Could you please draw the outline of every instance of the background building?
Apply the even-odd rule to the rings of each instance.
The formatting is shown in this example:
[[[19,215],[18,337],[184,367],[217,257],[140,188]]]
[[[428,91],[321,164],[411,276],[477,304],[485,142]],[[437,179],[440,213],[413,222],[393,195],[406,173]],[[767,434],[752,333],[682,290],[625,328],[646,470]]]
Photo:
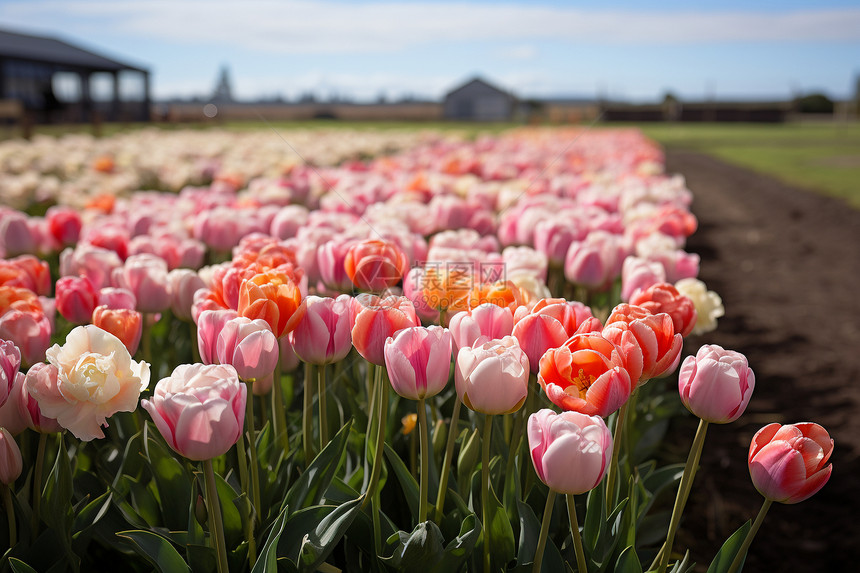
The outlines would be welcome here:
[[[31,122],[110,120],[148,120],[150,104],[149,73],[147,69],[119,61],[58,39],[0,30],[0,101],[16,103]]]

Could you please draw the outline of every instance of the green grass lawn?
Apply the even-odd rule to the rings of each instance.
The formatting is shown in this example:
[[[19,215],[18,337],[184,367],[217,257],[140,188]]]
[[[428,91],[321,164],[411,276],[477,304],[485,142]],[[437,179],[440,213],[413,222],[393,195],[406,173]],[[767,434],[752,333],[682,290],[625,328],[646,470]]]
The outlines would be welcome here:
[[[638,126],[649,136],[668,148],[696,150],[713,155],[728,162],[774,176],[786,182],[845,199],[852,206],[860,209],[860,124],[816,124],[644,124]]]

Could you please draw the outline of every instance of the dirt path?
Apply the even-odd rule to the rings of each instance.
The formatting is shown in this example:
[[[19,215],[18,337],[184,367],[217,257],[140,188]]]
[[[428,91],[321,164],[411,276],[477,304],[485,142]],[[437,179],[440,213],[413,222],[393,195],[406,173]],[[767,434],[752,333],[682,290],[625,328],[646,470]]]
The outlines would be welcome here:
[[[774,504],[754,543],[745,568],[745,573],[845,572],[860,570],[860,351],[860,211],[851,210],[842,202],[788,186],[768,177],[693,152],[667,151],[667,171],[684,174],[695,198],[693,208],[700,224],[687,249],[702,255],[701,279],[722,296],[727,312],[716,332],[689,341],[687,353],[694,352],[701,343],[714,343],[745,353],[757,377],[756,389],[745,415],[732,425],[710,426],[699,474],[689,506],[688,532],[683,540],[692,549],[695,560],[706,567],[722,540],[757,512],[762,500],[749,481],[746,454],[752,435],[765,423],[813,421],[826,427],[835,441],[832,479],[816,496],[798,505]],[[693,440],[691,433],[677,439]]]

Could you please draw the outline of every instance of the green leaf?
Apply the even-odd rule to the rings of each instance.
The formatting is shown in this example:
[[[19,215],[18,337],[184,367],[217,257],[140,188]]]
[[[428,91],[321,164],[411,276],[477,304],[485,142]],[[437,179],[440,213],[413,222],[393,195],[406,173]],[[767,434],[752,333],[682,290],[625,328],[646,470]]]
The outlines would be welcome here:
[[[251,573],[275,573],[278,571],[277,560],[277,553],[278,545],[286,523],[288,508],[285,507],[280,513],[271,530],[268,538],[265,544],[260,551],[258,558]]]
[[[400,484],[403,493],[409,507],[412,518],[417,521],[419,510],[419,486],[409,470],[395,451],[386,443],[384,447],[385,454]]]
[[[619,557],[614,570],[615,573],[643,573],[643,568],[636,552],[634,546],[629,546],[624,549]]]
[[[690,555],[688,550],[684,556],[682,560],[677,562],[676,563],[668,573],[692,573],[695,568],[695,563],[690,561]]]
[[[540,532],[541,524],[529,504],[517,501],[520,524],[520,537],[517,558],[517,570],[531,572],[535,557],[536,548]],[[565,570],[564,560],[561,553],[552,539],[548,538],[545,546],[541,569],[543,571],[553,572]]]
[[[220,474],[216,474],[216,487],[221,507],[222,521],[224,528],[225,539],[228,552],[233,548],[240,544],[244,538],[241,515],[237,505],[236,500],[241,497],[225,479]]]
[[[420,523],[409,533],[401,531],[396,535],[399,539],[391,556],[381,560],[401,571],[425,571],[434,568],[442,558],[443,550],[443,536],[437,525],[431,521]]]
[[[335,506],[334,510],[323,518],[314,529],[303,538],[297,559],[301,565],[302,570],[311,572],[316,571],[318,566],[324,562],[335,548],[361,509],[363,496],[351,501]]]
[[[508,562],[512,560],[516,557],[516,542],[514,536],[513,530],[506,511],[493,490],[492,484],[490,484],[489,495],[490,493],[490,516],[489,521],[490,547],[492,557],[495,562],[497,567],[506,568]]]
[[[316,457],[287,493],[282,504],[282,508],[288,506],[295,509],[299,509],[319,504],[346,455],[346,451],[352,420],[349,420],[343,427]]]
[[[22,561],[18,559],[13,557],[9,557],[9,564],[11,568],[14,573],[37,573],[37,571]]]
[[[173,546],[167,539],[149,531],[139,530],[131,530],[116,533],[117,536],[129,540],[136,552],[153,564],[160,573],[175,573],[181,571],[190,571],[188,566]]]
[[[108,491],[98,497],[89,503],[79,511],[76,514],[74,518],[73,531],[78,532],[96,524],[107,512],[111,503],[111,493]]]
[[[727,572],[732,562],[736,556],[751,528],[751,521],[748,521],[732,534],[725,542],[715,556],[706,573],[723,573]],[[746,557],[741,563],[741,570]]]
[[[189,507],[191,490],[190,485],[191,478],[184,467],[161,442],[151,435],[144,441],[146,456],[150,464],[150,470],[157,486],[156,490],[164,523],[169,529],[174,530],[183,529],[188,516],[183,513],[184,508]],[[148,422],[144,433],[148,433]]]
[[[459,535],[446,546],[442,560],[437,565],[435,569],[436,573],[447,573],[461,570],[465,562],[472,554],[476,545],[481,537],[482,529],[480,522],[474,514],[470,514],[462,522]]]
[[[583,542],[587,553],[592,554],[596,547],[606,520],[605,489],[605,479],[600,484],[588,493],[586,505],[586,514],[583,527]]]

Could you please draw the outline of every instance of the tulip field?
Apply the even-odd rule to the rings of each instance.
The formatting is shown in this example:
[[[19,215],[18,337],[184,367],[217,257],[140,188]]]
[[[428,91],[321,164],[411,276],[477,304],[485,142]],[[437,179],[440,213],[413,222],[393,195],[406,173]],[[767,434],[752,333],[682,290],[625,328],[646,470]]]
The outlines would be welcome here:
[[[451,133],[404,131],[137,131],[96,139],[79,135],[0,143],[0,543],[2,571],[321,572],[346,571],[724,573],[741,572],[773,505],[801,503],[828,485],[835,440],[816,420],[769,418],[732,454],[748,467],[747,498],[757,500],[697,564],[685,545],[688,501],[698,495],[709,455],[708,430],[741,420],[757,388],[756,363],[740,351],[711,342],[726,312],[721,296],[699,279],[710,261],[687,247],[699,225],[684,176],[668,174],[662,149],[636,129],[518,129],[471,139]],[[679,420],[696,420],[682,438],[668,431]]]

